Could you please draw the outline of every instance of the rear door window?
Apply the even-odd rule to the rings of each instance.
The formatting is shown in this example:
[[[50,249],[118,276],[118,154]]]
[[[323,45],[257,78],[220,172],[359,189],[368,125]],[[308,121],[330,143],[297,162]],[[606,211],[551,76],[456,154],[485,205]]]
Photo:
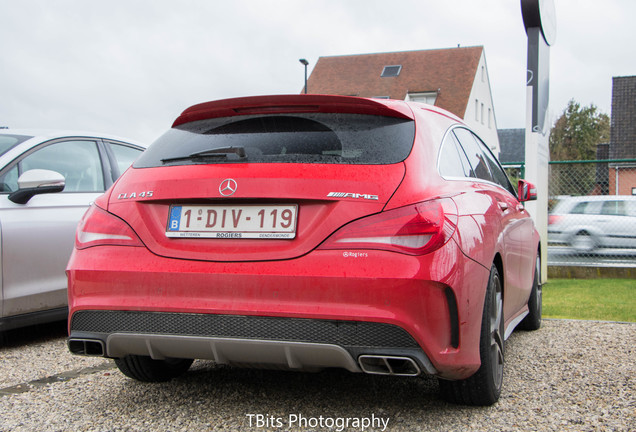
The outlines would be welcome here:
[[[585,214],[589,214],[600,215],[603,204],[603,202],[601,201],[595,201],[591,202],[588,202],[588,203],[585,209]]]
[[[243,116],[211,119],[184,124],[170,130],[149,147],[133,165],[137,168],[176,165],[227,163],[265,163],[269,162],[292,163],[365,164],[390,164],[403,161],[411,151],[415,133],[414,121],[410,120],[370,115],[327,113],[309,113],[311,114]]]
[[[473,174],[474,177],[491,182],[495,182],[490,171],[490,166],[477,140],[469,130],[462,128],[457,128],[453,130],[463,148],[472,168]]]
[[[495,183],[497,184],[515,196],[517,194],[500,164],[487,146],[483,142],[480,138],[467,129],[461,128],[455,128],[454,132],[458,138],[470,162],[473,171],[471,176]]]
[[[507,190],[512,194],[516,196],[516,192],[517,193],[511,184],[505,172],[496,159],[492,153],[486,146],[483,142],[480,142],[480,146],[482,150],[490,169],[492,175],[493,181],[500,185],[502,187]]]

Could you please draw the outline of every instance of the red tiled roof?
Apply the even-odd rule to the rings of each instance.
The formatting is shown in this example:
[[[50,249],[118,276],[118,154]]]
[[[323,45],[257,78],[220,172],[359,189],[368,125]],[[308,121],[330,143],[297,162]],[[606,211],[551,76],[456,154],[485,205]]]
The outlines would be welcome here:
[[[369,97],[387,96],[392,99],[404,100],[407,93],[430,92],[440,90],[435,105],[445,109],[463,118],[476,74],[483,47],[473,47],[371,54],[324,57],[319,58],[308,80],[308,92],[315,94],[330,94]],[[402,69],[398,77],[381,77],[384,66],[401,65]]]

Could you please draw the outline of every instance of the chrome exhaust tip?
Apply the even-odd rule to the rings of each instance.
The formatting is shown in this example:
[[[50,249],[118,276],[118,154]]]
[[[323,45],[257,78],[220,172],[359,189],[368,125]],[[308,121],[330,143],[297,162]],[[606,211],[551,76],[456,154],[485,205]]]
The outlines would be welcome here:
[[[69,339],[68,343],[69,351],[73,354],[77,355],[90,356],[94,356],[103,357],[105,352],[103,342],[99,340],[83,339]]]
[[[421,370],[417,363],[412,358],[395,356],[367,355],[362,355],[358,357],[358,362],[363,372],[370,374],[402,376],[417,376],[421,374]]]

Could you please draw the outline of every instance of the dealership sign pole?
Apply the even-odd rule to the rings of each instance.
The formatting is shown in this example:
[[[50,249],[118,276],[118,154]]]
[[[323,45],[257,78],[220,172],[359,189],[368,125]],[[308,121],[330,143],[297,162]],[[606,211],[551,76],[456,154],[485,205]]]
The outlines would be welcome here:
[[[528,39],[527,60],[527,82],[525,152],[525,178],[536,185],[538,192],[538,197],[537,201],[525,203],[534,220],[541,237],[541,267],[542,283],[547,279],[547,236],[548,214],[548,182],[549,138],[550,126],[547,119],[549,100],[549,47],[554,43],[556,34],[556,18],[553,0],[521,0],[522,15]]]

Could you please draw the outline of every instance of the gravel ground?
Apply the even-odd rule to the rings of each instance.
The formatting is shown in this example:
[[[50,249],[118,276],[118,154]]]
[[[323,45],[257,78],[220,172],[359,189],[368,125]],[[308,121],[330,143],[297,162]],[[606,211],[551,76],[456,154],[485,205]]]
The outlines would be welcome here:
[[[500,401],[490,408],[474,408],[450,405],[438,400],[436,379],[395,378],[330,371],[312,374],[217,367],[211,362],[196,362],[190,372],[175,380],[162,384],[144,384],[125,378],[108,359],[74,357],[67,352],[63,333],[54,331],[21,342],[11,341],[0,348],[0,431],[203,431],[224,430],[263,431],[267,430],[436,431],[623,431],[636,430],[636,324],[554,320],[547,320],[538,332],[515,332],[507,342],[504,389]],[[375,420],[375,427],[368,427],[362,422]],[[348,428],[342,427],[346,417],[351,419]]]

